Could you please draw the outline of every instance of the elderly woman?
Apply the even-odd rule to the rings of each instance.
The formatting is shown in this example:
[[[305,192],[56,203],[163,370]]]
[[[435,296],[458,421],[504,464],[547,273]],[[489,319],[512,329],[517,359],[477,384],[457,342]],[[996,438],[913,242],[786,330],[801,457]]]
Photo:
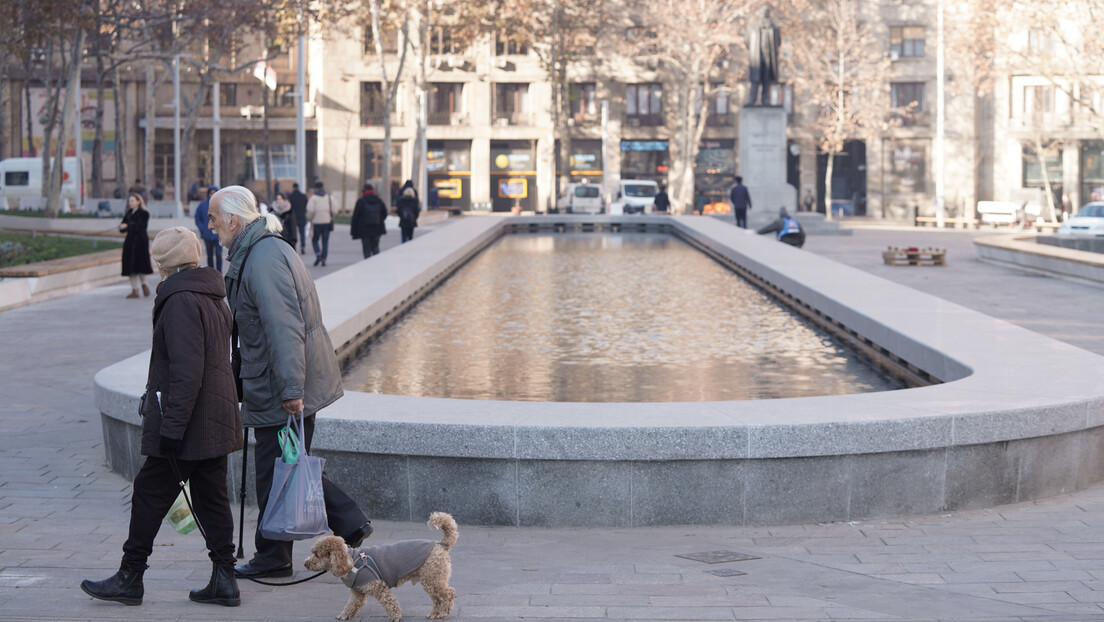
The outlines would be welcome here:
[[[234,572],[233,518],[227,490],[228,454],[242,448],[241,422],[230,361],[231,315],[227,305],[222,275],[212,268],[198,267],[201,244],[193,232],[181,226],[161,231],[153,241],[152,252],[163,279],[157,288],[153,314],[153,341],[146,391],[139,405],[143,418],[141,452],[147,458],[134,480],[130,524],[119,572],[104,581],[82,581],[82,591],[98,599],[139,606],[144,595],[143,576],[161,523],[179,493],[178,481],[189,481],[193,511],[204,532],[214,568],[207,588],[190,591],[191,601],[238,607],[240,598]]]
[[[129,277],[132,292],[126,297],[129,298],[139,298],[139,285],[145,297],[150,295],[150,289],[146,282],[146,275],[152,274],[147,228],[150,216],[144,200],[140,194],[132,193],[127,198],[127,209],[118,230],[126,235],[122,253],[122,276]]]

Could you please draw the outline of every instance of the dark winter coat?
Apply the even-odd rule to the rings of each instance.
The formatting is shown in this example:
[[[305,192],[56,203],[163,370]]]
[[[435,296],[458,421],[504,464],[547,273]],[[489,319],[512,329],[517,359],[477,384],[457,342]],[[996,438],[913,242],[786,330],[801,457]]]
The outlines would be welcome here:
[[[420,203],[417,197],[413,197],[401,196],[396,207],[400,222],[400,228],[411,230],[417,226],[417,222],[420,211]]]
[[[281,222],[283,228],[281,234],[293,247],[298,243],[297,226],[298,222],[293,208],[289,208],[284,212],[277,215]]]
[[[288,195],[288,199],[295,216],[296,223],[305,225],[307,221],[306,216],[306,212],[308,197],[300,191],[296,190]]]
[[[387,207],[375,192],[367,191],[356,202],[351,220],[350,230],[353,239],[360,239],[375,235],[382,235],[386,233],[385,224],[387,213]]]
[[[731,188],[729,193],[731,202],[734,209],[747,209],[752,207],[752,203],[749,191],[745,185],[741,184],[736,184]]]
[[[121,223],[127,225],[122,253],[122,276],[127,276],[153,273],[150,256],[148,235],[147,230],[150,214],[146,209],[128,209]]]
[[[171,275],[159,286],[154,304],[153,341],[145,399],[141,451],[142,455],[162,457],[159,448],[161,436],[184,440],[179,457],[184,460],[202,460],[223,456],[242,448],[241,423],[230,359],[231,317],[226,302],[222,275],[214,269],[204,267],[185,270]],[[160,391],[160,407],[155,395]]]
[[[242,420],[247,427],[284,426],[288,415],[281,404],[286,400],[303,399],[305,416],[311,416],[343,396],[342,379],[333,344],[323,323],[321,308],[315,285],[299,255],[288,243],[275,237],[266,239],[265,219],[259,218],[249,224],[242,242],[229,259],[230,264],[225,279],[228,301],[238,323],[243,393]],[[243,271],[242,262],[251,247],[251,251]]]

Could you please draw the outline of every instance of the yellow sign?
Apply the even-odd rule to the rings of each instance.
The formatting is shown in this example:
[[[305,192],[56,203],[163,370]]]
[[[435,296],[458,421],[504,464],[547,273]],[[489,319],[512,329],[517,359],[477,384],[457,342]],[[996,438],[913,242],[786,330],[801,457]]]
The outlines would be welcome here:
[[[505,154],[499,154],[495,159],[495,165],[501,169],[505,169],[509,166],[510,162],[509,157]]]
[[[462,198],[462,185],[460,179],[438,179],[433,181],[433,185],[438,191],[439,198],[458,199]]]

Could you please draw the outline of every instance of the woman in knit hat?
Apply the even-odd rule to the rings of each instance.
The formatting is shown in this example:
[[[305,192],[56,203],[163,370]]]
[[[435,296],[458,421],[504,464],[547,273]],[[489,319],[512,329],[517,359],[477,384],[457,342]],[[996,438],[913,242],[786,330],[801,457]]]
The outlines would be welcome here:
[[[147,458],[134,480],[130,525],[119,572],[104,581],[82,581],[81,588],[95,598],[131,605],[141,604],[144,591],[142,579],[161,523],[179,493],[178,481],[189,481],[192,509],[204,532],[214,568],[207,588],[190,591],[191,601],[229,606],[239,606],[240,596],[234,573],[233,519],[227,488],[228,454],[242,448],[241,420],[230,362],[231,314],[226,304],[223,277],[216,269],[198,266],[202,245],[194,233],[185,227],[176,227],[159,232],[152,243],[152,255],[163,279],[157,287],[153,316],[153,340],[146,394],[140,402],[143,423],[141,452]]]

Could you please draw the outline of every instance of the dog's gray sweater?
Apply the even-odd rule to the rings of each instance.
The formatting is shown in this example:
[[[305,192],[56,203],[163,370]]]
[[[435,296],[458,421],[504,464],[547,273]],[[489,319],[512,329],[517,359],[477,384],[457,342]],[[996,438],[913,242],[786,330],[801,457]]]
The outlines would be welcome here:
[[[369,546],[355,549],[350,547],[348,551],[354,563],[354,569],[341,579],[348,587],[353,588],[377,580],[383,580],[389,587],[394,588],[402,578],[419,568],[426,560],[437,542],[429,540],[409,540],[386,545]]]

